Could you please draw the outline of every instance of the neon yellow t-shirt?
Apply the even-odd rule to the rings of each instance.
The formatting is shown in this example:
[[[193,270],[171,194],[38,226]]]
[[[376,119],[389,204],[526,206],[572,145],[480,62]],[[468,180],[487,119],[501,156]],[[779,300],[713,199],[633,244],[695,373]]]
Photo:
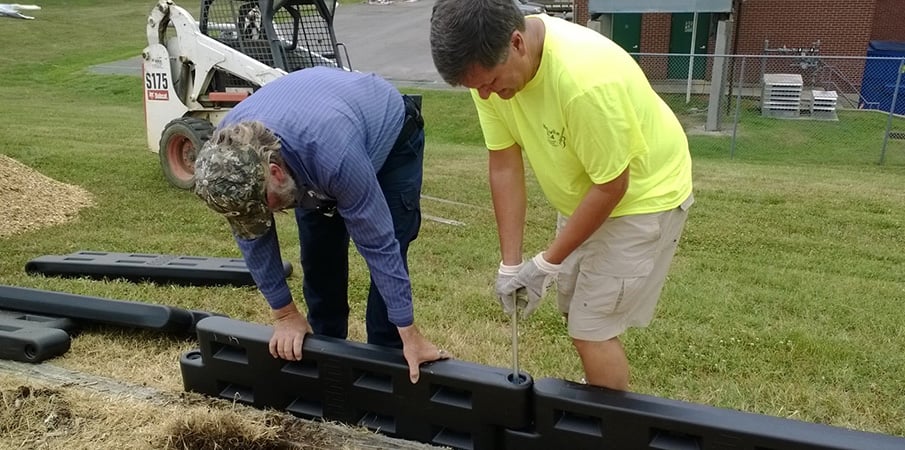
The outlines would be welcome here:
[[[672,111],[651,87],[645,75],[632,57],[612,41],[592,30],[555,18],[538,15],[547,27],[541,63],[533,79],[511,99],[504,100],[493,94],[485,101],[472,89],[487,148],[491,150],[501,150],[517,144],[522,148],[547,198],[558,211],[567,216],[572,214],[593,184],[604,184],[617,178],[626,168],[630,169],[629,187],[624,197],[612,212],[611,217],[658,212],[676,208],[692,191],[691,163],[686,134]]]

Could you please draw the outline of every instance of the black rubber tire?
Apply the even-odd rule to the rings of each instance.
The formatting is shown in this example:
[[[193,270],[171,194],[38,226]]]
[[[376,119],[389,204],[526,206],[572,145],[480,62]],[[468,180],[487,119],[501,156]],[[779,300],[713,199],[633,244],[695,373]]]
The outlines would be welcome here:
[[[160,140],[158,153],[163,174],[166,179],[171,185],[180,189],[192,189],[194,185],[194,164],[197,153],[205,142],[209,140],[214,129],[213,125],[206,120],[192,117],[184,117],[170,121],[165,127]]]

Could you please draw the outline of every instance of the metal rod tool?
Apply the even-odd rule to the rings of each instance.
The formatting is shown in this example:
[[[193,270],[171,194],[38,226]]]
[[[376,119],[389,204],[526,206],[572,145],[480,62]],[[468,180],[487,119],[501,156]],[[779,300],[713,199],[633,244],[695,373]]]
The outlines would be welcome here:
[[[512,364],[513,370],[511,383],[520,384],[521,380],[519,372],[518,338],[518,314],[517,293],[513,291],[512,295],[513,299],[512,300],[513,310],[511,316],[512,342]]]

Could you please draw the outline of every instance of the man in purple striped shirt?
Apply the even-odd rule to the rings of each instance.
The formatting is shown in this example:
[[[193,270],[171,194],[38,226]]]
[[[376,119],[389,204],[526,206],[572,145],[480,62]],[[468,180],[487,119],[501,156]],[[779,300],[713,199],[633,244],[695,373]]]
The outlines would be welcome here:
[[[407,260],[408,244],[417,237],[421,219],[420,206],[424,136],[420,108],[412,98],[400,94],[391,84],[375,75],[325,68],[309,68],[289,74],[265,85],[230,111],[197,156],[195,168],[195,192],[214,210],[226,216],[250,273],[273,311],[274,331],[269,350],[276,357],[294,361],[302,358],[302,345],[306,332],[346,339],[348,328],[348,249],[350,238],[367,263],[371,277],[366,316],[368,343],[403,349],[413,383],[417,381],[421,363],[449,357],[421,334],[415,325]],[[273,212],[294,208],[300,238],[304,296],[308,309],[307,319],[297,309],[284,276]]]

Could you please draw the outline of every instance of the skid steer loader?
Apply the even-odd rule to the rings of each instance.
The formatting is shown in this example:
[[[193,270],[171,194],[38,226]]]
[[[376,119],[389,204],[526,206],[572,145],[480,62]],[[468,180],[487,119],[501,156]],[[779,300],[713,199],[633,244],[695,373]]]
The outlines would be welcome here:
[[[209,138],[214,128],[231,108],[266,83],[293,71],[315,66],[330,66],[351,70],[344,47],[336,41],[332,25],[337,0],[202,0],[199,22],[186,10],[169,0],[160,0],[150,12],[147,24],[148,46],[142,51],[143,65],[144,99],[148,148],[158,154],[164,176],[172,186],[190,190],[194,184],[194,162],[196,153]]]

